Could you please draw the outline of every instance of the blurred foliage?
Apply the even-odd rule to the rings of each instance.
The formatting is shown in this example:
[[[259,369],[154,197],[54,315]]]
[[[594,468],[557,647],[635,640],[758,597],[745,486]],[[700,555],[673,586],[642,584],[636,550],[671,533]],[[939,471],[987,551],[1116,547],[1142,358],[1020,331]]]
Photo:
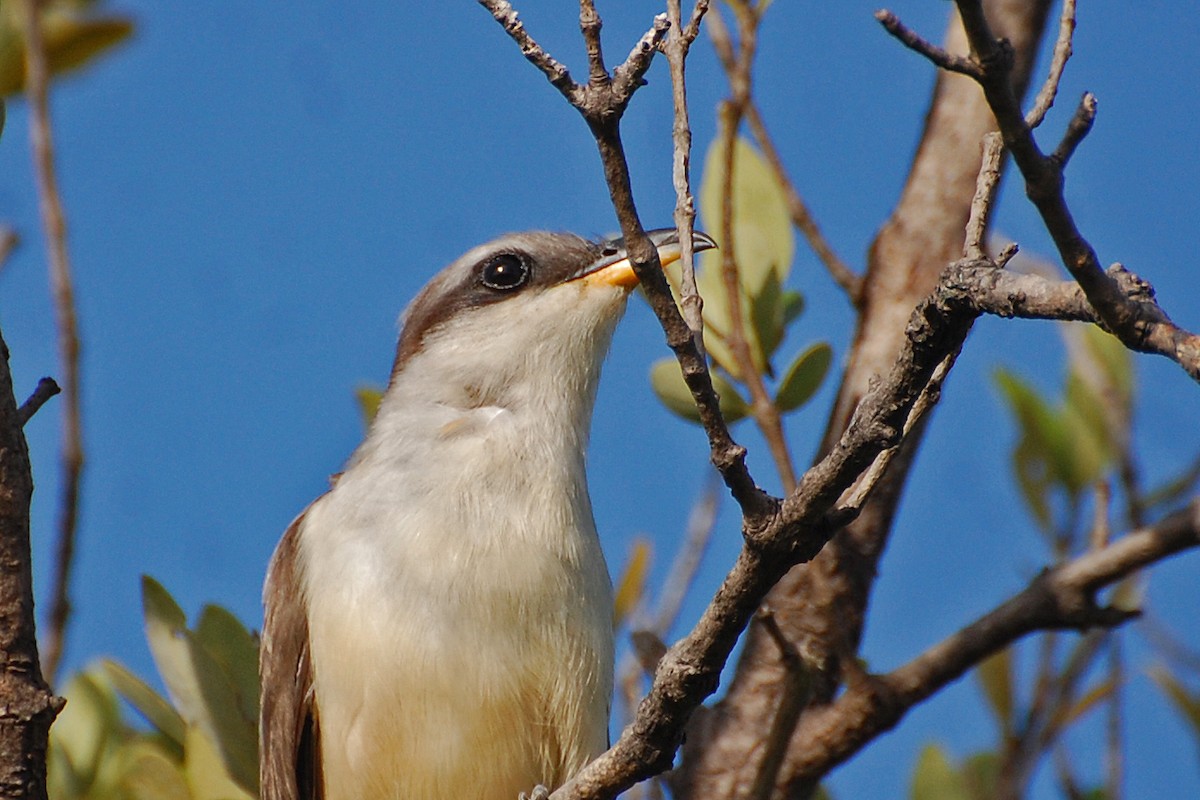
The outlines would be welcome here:
[[[184,613],[161,585],[149,578],[143,578],[143,605],[146,633],[156,665],[167,690],[167,698],[115,661],[99,661],[74,677],[63,692],[68,703],[51,730],[48,764],[49,795],[60,800],[248,800],[257,796],[258,640],[230,612],[214,605],[205,606],[194,626],[189,629]],[[134,725],[122,716],[121,700],[138,712],[146,725]]]
[[[1200,754],[1200,691],[1190,691],[1179,678],[1163,666],[1153,668],[1150,673],[1151,677],[1167,697],[1173,708],[1188,727]]]
[[[132,19],[123,16],[97,13],[95,0],[57,0],[42,3],[41,24],[48,64],[52,75],[59,75],[83,67],[128,38],[135,31]],[[0,4],[0,96],[10,96],[25,89],[25,49],[22,19],[23,5],[11,1]]]
[[[994,377],[1018,429],[1018,441],[1012,453],[1014,474],[1024,500],[1040,529],[1049,536],[1058,532],[1074,518],[1086,493],[1125,458],[1129,444],[1133,399],[1133,376],[1131,355],[1115,338],[1093,326],[1074,326],[1066,329],[1070,365],[1061,399],[1051,400],[1014,372],[1001,367]],[[1063,507],[1056,513],[1056,502]]]
[[[369,428],[376,415],[383,396],[383,388],[371,385],[365,384],[359,386],[355,391],[355,395],[364,424],[364,428]]]
[[[712,376],[725,420],[731,423],[751,415],[751,404],[736,384],[744,385],[750,376],[744,375],[729,345],[733,329],[731,301],[724,280],[725,258],[731,255],[738,271],[738,302],[746,340],[756,374],[765,378],[777,378],[774,359],[788,332],[804,311],[804,297],[799,291],[785,288],[796,248],[787,200],[771,168],[749,142],[738,136],[734,147],[730,205],[733,249],[708,250],[699,255],[696,276],[697,287],[703,299],[704,343],[714,368]],[[780,414],[797,410],[810,400],[826,377],[833,355],[828,342],[817,342],[793,357],[774,389],[774,403]],[[701,219],[706,232],[719,242],[724,223],[725,148],[720,138],[711,145],[705,160],[700,192]],[[691,395],[675,359],[665,358],[652,365],[650,383],[661,402],[676,415],[693,422],[700,421]],[[681,282],[679,265],[667,269],[673,286],[678,288]]]
[[[632,542],[626,564],[614,585],[614,628],[620,627],[631,615],[640,603],[645,593],[646,581],[650,566],[653,550],[651,542],[643,537],[638,537]]]

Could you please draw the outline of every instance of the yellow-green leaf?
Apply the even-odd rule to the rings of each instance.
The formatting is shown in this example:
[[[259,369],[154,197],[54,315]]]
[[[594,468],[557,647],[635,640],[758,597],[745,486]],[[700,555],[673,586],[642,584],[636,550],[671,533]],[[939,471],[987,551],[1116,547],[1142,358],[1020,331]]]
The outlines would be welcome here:
[[[785,412],[795,410],[809,401],[821,385],[827,373],[832,360],[832,349],[828,343],[819,342],[812,345],[798,356],[789,368],[780,383],[775,401],[780,411]]]
[[[175,706],[188,725],[200,728],[217,747],[229,774],[248,790],[257,792],[257,734],[255,720],[246,718],[242,710],[242,703],[231,678],[186,625],[183,612],[162,586],[148,577],[143,577],[143,603],[147,638],[156,664]]]
[[[741,282],[751,296],[759,294],[768,273],[774,271],[781,284],[789,273],[794,253],[794,235],[785,195],[774,173],[764,159],[747,140],[739,136],[734,141],[732,191],[733,255],[738,265]],[[719,241],[723,230],[723,197],[726,152],[723,140],[719,136],[710,146],[706,155],[700,192],[701,215],[707,232]],[[707,271],[719,270],[721,256],[710,250],[701,255],[702,270]]]
[[[938,744],[929,744],[921,751],[914,773],[909,795],[912,800],[972,800],[966,781],[961,773],[956,769],[943,749]]]
[[[982,688],[1003,735],[1008,735],[1012,729],[1014,705],[1013,671],[1012,662],[1012,648],[1006,648],[981,661],[976,670],[976,676]]]
[[[630,553],[620,577],[615,585],[614,612],[614,627],[621,625],[633,611],[642,598],[651,557],[652,545],[648,540],[640,537],[634,540],[630,549]]]
[[[178,754],[182,755],[185,730],[184,720],[168,701],[157,693],[153,688],[116,661],[106,659],[101,662],[101,667],[117,691],[156,729],[178,747]]]
[[[651,369],[650,379],[652,388],[660,400],[667,408],[683,418],[698,423],[700,418],[690,391],[686,384],[677,361],[667,357],[655,363]],[[721,412],[728,424],[746,417],[750,410],[749,405],[729,382],[714,371],[710,373],[714,388],[719,396]]]
[[[238,696],[239,704],[244,718],[249,721],[257,720],[259,701],[258,652],[258,641],[231,612],[219,606],[208,605],[203,608],[196,626],[196,636],[221,667],[230,680]]]
[[[129,800],[191,800],[191,794],[184,776],[181,762],[169,756],[154,743],[146,740],[136,740],[127,744],[119,754],[122,764],[120,786]]]
[[[43,13],[41,23],[49,69],[54,76],[82,67],[130,36],[135,28],[131,19],[117,16],[96,17],[86,16],[68,8],[52,8]],[[0,95],[10,95],[22,91],[25,86],[24,41],[15,26],[14,15],[9,14],[3,19],[0,31]]]
[[[355,395],[366,427],[369,427],[378,411],[379,406],[384,392],[380,388],[370,385],[362,385],[355,390]]]
[[[186,776],[193,800],[253,800],[254,796],[230,775],[219,750],[207,733],[198,727],[192,726],[187,731],[185,768]]]

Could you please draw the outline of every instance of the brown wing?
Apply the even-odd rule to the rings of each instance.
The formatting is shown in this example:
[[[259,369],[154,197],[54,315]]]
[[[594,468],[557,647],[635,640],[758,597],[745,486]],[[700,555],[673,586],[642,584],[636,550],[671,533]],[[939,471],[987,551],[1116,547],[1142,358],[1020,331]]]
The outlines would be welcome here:
[[[271,560],[264,588],[264,621],[259,666],[261,689],[260,734],[260,779],[262,800],[321,800],[323,793],[316,705],[311,674],[307,616],[297,563],[299,531],[305,516],[303,512],[285,532]]]

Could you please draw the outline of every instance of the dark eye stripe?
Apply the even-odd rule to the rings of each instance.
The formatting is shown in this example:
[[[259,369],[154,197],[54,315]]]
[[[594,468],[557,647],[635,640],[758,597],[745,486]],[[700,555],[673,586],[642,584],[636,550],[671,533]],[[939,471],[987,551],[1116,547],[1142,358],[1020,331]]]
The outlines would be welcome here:
[[[509,291],[517,289],[527,283],[529,278],[529,266],[521,256],[511,253],[504,253],[493,257],[483,264],[480,270],[480,282],[489,289],[500,291]]]

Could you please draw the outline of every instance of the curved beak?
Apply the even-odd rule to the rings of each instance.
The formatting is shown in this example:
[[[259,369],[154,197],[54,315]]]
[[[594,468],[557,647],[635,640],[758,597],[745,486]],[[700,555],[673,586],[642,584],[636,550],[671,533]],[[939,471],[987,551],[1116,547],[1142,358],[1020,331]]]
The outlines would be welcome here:
[[[601,242],[602,256],[570,280],[583,279],[587,285],[602,285],[632,288],[637,285],[638,280],[631,264],[623,237],[618,237]],[[681,243],[676,228],[649,230],[647,235],[658,251],[659,260],[664,268],[682,257]],[[699,230],[692,233],[693,252],[697,253],[718,247],[713,239]]]

